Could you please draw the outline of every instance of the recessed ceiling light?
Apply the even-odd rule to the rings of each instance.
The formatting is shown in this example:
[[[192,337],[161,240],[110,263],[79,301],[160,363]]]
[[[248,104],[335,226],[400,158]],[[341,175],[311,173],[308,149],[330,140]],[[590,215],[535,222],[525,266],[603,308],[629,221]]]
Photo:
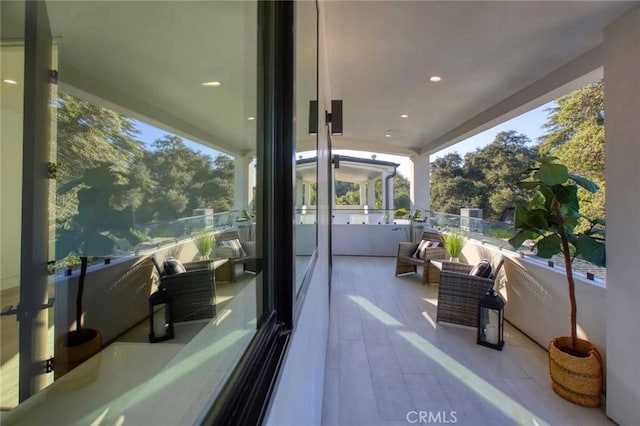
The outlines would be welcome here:
[[[429,80],[432,82],[440,82],[442,79],[443,78],[437,75],[434,75],[429,78]]]
[[[255,120],[255,117],[251,116],[250,117],[249,115],[248,120],[251,121]]]
[[[385,136],[387,138],[391,138],[391,134],[390,133],[386,133]]]
[[[17,81],[10,79],[3,79],[2,82],[7,84],[16,85],[18,84]]]
[[[408,118],[408,115],[407,114],[403,114],[399,117],[404,118]]]
[[[208,81],[210,82],[205,82],[201,84],[202,86],[209,87],[217,87],[221,85],[221,82],[219,81]]]

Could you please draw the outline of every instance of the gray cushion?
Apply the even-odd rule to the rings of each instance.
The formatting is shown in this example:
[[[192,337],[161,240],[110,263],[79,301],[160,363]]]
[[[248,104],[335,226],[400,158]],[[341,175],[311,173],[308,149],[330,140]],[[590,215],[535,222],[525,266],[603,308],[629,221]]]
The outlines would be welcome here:
[[[490,278],[492,270],[491,263],[487,260],[482,260],[477,264],[476,264],[468,274],[471,275],[480,277],[485,278]]]
[[[412,257],[418,259],[423,259],[425,250],[431,242],[426,240],[422,240],[414,252],[411,256]]]
[[[227,240],[219,241],[219,246],[224,247],[228,247],[232,249],[234,258],[246,257],[247,255],[238,239],[230,239],[232,240]]]
[[[183,273],[187,271],[184,266],[178,259],[172,258],[168,258],[164,263],[164,273],[168,275],[173,275]]]

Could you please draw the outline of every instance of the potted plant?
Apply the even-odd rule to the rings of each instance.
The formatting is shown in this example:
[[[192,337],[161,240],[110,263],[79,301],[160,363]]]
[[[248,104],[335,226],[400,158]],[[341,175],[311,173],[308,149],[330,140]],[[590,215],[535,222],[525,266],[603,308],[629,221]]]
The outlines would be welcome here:
[[[602,389],[602,361],[597,349],[590,342],[577,338],[577,315],[575,286],[572,269],[572,258],[580,257],[599,266],[606,266],[606,254],[604,221],[600,219],[591,219],[579,214],[578,186],[590,192],[598,191],[598,187],[591,181],[578,175],[570,174],[566,166],[555,162],[555,156],[541,159],[538,166],[528,169],[521,174],[518,188],[536,191],[528,205],[517,205],[515,212],[515,227],[518,233],[508,241],[514,247],[519,247],[528,239],[534,239],[538,257],[549,258],[558,253],[563,255],[566,272],[570,303],[570,319],[571,335],[553,338],[549,346],[550,368],[553,390],[565,399],[581,405],[593,407],[600,405]]]
[[[74,368],[99,351],[101,347],[101,337],[98,330],[83,327],[82,319],[83,311],[82,303],[89,257],[105,257],[113,255],[119,246],[126,245],[132,246],[140,242],[141,238],[133,231],[133,212],[131,206],[120,207],[128,187],[120,182],[120,176],[111,169],[108,163],[103,163],[95,167],[86,169],[81,177],[61,186],[58,190],[59,196],[78,186],[82,187],[77,191],[78,211],[67,224],[58,229],[57,247],[56,252],[60,259],[73,254],[80,257],[81,266],[76,297],[75,314],[76,329],[65,334],[56,344],[55,361],[54,365],[56,378]]]
[[[464,237],[460,232],[454,231],[448,234],[443,234],[442,238],[445,247],[451,256],[450,261],[454,262],[458,262],[461,253],[464,246]]]
[[[196,230],[192,235],[201,260],[205,260],[209,259],[209,256],[212,251],[215,244],[215,235],[204,229]]]

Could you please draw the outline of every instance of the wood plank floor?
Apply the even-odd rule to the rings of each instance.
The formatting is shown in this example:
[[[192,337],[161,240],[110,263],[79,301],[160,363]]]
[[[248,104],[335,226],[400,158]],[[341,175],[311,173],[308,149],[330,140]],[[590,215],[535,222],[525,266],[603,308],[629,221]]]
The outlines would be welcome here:
[[[437,286],[422,286],[419,274],[395,278],[395,258],[334,257],[330,312],[330,326],[326,366],[322,425],[396,425],[438,423],[450,423],[460,425],[613,425],[601,409],[588,409],[570,403],[555,395],[551,389],[547,363],[547,352],[508,324],[505,336],[506,345],[502,352],[479,346],[475,342],[475,330],[436,324]]]

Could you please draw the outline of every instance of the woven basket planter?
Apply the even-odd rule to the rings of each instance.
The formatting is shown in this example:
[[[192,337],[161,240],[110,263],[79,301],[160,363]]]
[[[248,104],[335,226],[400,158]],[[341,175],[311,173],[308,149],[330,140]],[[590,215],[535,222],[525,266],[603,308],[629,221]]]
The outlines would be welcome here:
[[[571,355],[569,351],[571,347],[571,337],[565,336],[552,339],[549,346],[549,365],[553,391],[567,400],[576,404],[588,407],[600,407],[603,387],[602,359],[596,348],[586,340],[578,339],[577,346],[578,356]]]

